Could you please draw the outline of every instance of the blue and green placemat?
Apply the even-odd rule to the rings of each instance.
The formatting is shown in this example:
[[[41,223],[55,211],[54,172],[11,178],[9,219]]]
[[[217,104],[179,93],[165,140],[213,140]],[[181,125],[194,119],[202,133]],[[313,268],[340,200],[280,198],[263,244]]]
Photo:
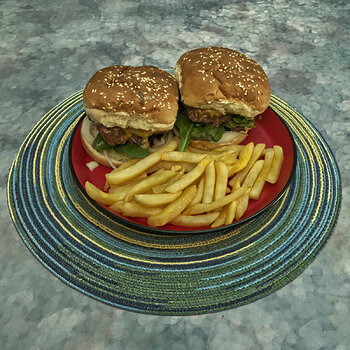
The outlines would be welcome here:
[[[308,120],[279,98],[272,96],[270,107],[281,117],[291,132],[296,143],[297,161],[294,177],[281,199],[256,218],[237,227],[219,232],[181,235],[165,235],[141,232],[116,222],[95,207],[82,191],[76,182],[69,163],[69,145],[72,134],[83,112],[81,90],[55,107],[39,121],[24,141],[12,165],[8,181],[8,202],[11,216],[19,234],[28,248],[38,260],[56,276],[70,286],[91,297],[116,307],[137,312],[162,315],[189,315],[222,311],[255,301],[283,287],[303,272],[314,259],[330,237],[337,219],[341,198],[341,186],[339,172],[334,158],[326,142]]]

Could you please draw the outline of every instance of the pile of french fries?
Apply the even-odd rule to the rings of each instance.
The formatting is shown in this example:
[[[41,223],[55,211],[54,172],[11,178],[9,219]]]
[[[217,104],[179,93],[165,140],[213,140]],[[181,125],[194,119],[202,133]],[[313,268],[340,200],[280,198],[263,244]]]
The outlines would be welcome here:
[[[266,182],[273,184],[278,180],[283,160],[283,148],[277,145],[272,148],[267,148],[261,143],[255,144],[225,146],[209,151],[202,151],[188,147],[186,152],[177,152],[178,140],[174,138],[172,141],[155,152],[142,159],[132,159],[126,162],[106,175],[106,183],[104,192],[89,182],[85,182],[85,189],[89,196],[96,201],[108,206],[112,210],[128,217],[140,217],[147,218],[147,225],[154,227],[164,226],[168,223],[176,225],[190,227],[217,227],[230,224],[235,220],[239,220],[244,214],[248,206],[249,199],[258,200]]]

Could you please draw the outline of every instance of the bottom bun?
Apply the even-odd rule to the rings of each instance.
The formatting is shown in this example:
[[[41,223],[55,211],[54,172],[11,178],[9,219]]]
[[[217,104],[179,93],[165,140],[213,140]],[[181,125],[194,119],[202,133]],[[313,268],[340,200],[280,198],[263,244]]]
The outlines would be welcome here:
[[[235,144],[239,144],[248,136],[246,132],[225,131],[223,135],[220,140],[216,142],[212,141],[198,140],[192,140],[189,145],[190,147],[203,150],[209,150],[224,146],[232,145]]]
[[[117,167],[129,159],[131,158],[124,154],[120,154],[116,152],[112,149],[101,153],[95,150],[92,145],[95,137],[98,132],[94,125],[87,116],[83,120],[81,128],[81,133],[80,133],[82,144],[85,150],[90,157],[98,163],[107,167]]]

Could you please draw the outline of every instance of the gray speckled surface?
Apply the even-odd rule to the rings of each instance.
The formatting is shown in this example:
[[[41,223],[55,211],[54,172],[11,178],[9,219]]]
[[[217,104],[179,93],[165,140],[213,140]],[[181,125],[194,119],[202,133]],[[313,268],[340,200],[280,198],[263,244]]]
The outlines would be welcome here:
[[[112,0],[50,1],[36,0],[29,2],[13,0],[0,2],[0,59],[1,65],[0,108],[2,112],[0,138],[0,217],[1,233],[0,256],[0,349],[169,349],[326,349],[345,350],[350,348],[350,235],[348,214],[350,210],[350,101],[349,66],[350,62],[349,5],[347,1],[231,1],[160,1]],[[330,145],[338,162],[343,181],[343,202],[338,224],[330,240],[317,258],[300,277],[274,294],[244,307],[215,314],[186,317],[167,317],[142,315],[113,308],[91,299],[70,288],[57,279],[35,259],[21,241],[9,217],[6,199],[6,182],[10,165],[25,136],[42,116],[58,102],[84,86],[88,79],[97,69],[112,64],[152,64],[167,68],[172,67],[181,53],[191,48],[210,45],[223,45],[242,51],[257,60],[264,68],[269,76],[273,93],[285,100],[312,121]]]

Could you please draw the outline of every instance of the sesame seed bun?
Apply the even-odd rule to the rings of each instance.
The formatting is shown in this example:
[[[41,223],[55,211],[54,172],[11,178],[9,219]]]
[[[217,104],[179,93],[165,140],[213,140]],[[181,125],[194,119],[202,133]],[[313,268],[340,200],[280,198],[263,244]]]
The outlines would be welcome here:
[[[83,93],[83,104],[87,117],[84,118],[81,129],[81,140],[84,148],[91,158],[103,165],[110,167],[118,166],[130,158],[128,155],[115,152],[113,147],[101,153],[94,149],[93,142],[99,132],[98,127],[102,126],[110,130],[115,127],[123,129],[124,134],[127,135],[127,141],[120,141],[120,145],[131,140],[135,142],[132,134],[140,135],[144,143],[143,147],[148,147],[150,152],[148,138],[154,134],[162,135],[172,129],[176,120],[178,108],[178,87],[175,78],[170,74],[154,66],[143,66],[137,67],[116,65],[104,68],[95,73],[88,82]]]
[[[174,69],[175,76],[179,86],[182,102],[188,106],[219,111],[222,115],[227,114],[237,114],[246,117],[252,118],[265,111],[269,104],[271,92],[268,79],[264,71],[260,65],[252,59],[244,54],[227,48],[219,47],[205,47],[192,50],[187,52],[180,57]]]
[[[160,132],[172,129],[175,122],[178,108],[178,88],[177,83],[172,75],[154,66],[143,66],[137,67],[116,65],[104,68],[95,73],[88,82],[83,93],[83,104],[87,115],[95,122],[109,128],[114,127],[129,128],[155,131]]]

